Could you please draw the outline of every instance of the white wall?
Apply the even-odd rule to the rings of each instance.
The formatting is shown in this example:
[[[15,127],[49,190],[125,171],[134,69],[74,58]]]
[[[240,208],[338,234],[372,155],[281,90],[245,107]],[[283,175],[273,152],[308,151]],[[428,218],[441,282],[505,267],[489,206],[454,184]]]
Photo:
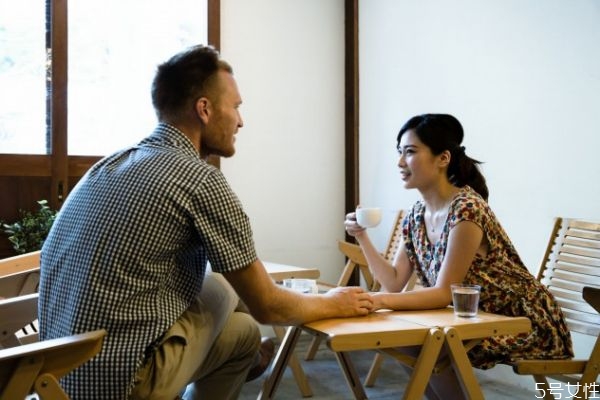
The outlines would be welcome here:
[[[381,0],[360,2],[361,205],[383,205],[388,220],[373,232],[381,248],[386,237],[394,210],[411,206],[418,194],[404,190],[397,176],[395,138],[400,126],[412,115],[427,112],[447,112],[455,114],[465,126],[467,154],[485,162],[483,168],[491,193],[490,202],[532,273],[536,272],[554,215],[600,219],[600,166],[597,155],[600,144],[600,3],[596,0],[454,0]],[[233,64],[244,101],[241,111],[246,120],[237,140],[237,155],[221,162],[223,170],[251,218],[260,257],[266,260],[321,267],[324,280],[335,281],[344,262],[334,242],[343,237],[343,95],[343,0],[222,0],[222,55]],[[590,349],[576,339],[578,354]],[[521,380],[523,386],[533,388],[530,380]],[[508,373],[502,379],[517,380]]]
[[[404,190],[398,176],[395,140],[400,126],[413,115],[429,112],[446,112],[456,115],[464,125],[467,154],[484,162],[483,169],[490,191],[490,203],[530,270],[537,272],[554,216],[580,217],[600,220],[600,50],[600,2],[596,0],[454,0],[381,0],[360,2],[360,115],[361,203],[381,204],[388,210],[410,207],[419,194]],[[577,340],[576,352],[587,354],[590,348]]]
[[[260,259],[296,265],[320,267],[322,280],[336,282],[345,260],[338,250],[336,240],[343,238],[344,192],[344,17],[342,0],[221,0],[221,48],[223,57],[232,64],[244,102],[240,108],[245,125],[240,131],[236,144],[237,152],[233,158],[222,160],[222,170],[238,195],[251,219]]]

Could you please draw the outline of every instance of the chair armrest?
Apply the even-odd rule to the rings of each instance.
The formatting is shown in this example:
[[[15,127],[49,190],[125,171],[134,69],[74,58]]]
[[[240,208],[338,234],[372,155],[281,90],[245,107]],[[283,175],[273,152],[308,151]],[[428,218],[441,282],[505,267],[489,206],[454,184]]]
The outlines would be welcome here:
[[[42,355],[44,359],[44,364],[39,373],[50,373],[58,379],[65,375],[94,356],[100,351],[104,337],[107,333],[104,329],[78,334],[55,339],[51,339],[1,350],[0,352],[0,383],[5,378],[4,374],[11,374],[15,369],[21,360],[26,357],[34,357]]]

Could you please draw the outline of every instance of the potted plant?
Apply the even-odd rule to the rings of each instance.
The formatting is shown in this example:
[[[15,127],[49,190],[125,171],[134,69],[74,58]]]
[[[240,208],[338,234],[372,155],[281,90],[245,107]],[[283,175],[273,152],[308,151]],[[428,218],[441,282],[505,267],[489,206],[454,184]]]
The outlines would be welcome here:
[[[34,212],[19,210],[22,219],[10,224],[2,223],[3,232],[8,235],[8,239],[12,244],[15,251],[19,254],[40,250],[48,234],[58,212],[51,209],[46,200],[38,200],[39,210]]]

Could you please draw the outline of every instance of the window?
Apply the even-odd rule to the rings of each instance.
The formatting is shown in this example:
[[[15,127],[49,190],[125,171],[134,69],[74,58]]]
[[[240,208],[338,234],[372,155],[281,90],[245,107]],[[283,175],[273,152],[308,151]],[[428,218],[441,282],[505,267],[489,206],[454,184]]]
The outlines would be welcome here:
[[[67,0],[0,0],[0,127],[0,220],[12,221],[19,217],[18,210],[37,210],[37,200],[47,199],[53,209],[59,209],[70,190],[95,161],[116,149],[134,143],[147,136],[156,123],[150,100],[150,84],[156,65],[188,45],[207,42],[219,49],[220,33],[220,0],[179,0],[175,2],[156,0],[85,1]],[[0,257],[13,255],[11,246],[5,235],[0,235]]]
[[[0,61],[0,152],[8,153],[46,154],[46,57],[45,34],[45,7],[37,0],[0,0]]]
[[[69,132],[68,153],[89,155],[108,154],[127,145],[135,143],[150,133],[157,123],[151,102],[150,93],[151,82],[157,65],[187,46],[207,43],[206,14],[206,0],[179,0],[171,3],[161,0],[105,0],[96,2],[84,1],[70,1],[69,6],[69,60],[68,75],[69,79],[68,122]]]
[[[62,38],[67,45],[68,74],[67,99],[68,155],[104,155],[144,138],[157,123],[150,100],[150,86],[156,65],[187,46],[207,42],[207,0],[179,0],[173,3],[160,0],[106,0],[101,1],[68,1],[67,30],[54,29],[54,35],[68,31],[68,38]],[[50,118],[51,108],[45,100],[52,90],[65,90],[50,79],[51,57],[50,45],[46,43],[46,27],[50,25],[51,8],[56,2],[48,0],[46,7],[38,0],[0,0],[0,46],[3,50],[0,64],[0,152],[22,154],[50,154],[52,146],[47,122]]]

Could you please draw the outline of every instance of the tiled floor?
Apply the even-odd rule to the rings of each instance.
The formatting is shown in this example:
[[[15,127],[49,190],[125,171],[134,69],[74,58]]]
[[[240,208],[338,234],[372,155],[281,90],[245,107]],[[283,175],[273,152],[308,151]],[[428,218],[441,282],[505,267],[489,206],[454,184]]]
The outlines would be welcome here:
[[[300,339],[296,352],[299,356],[313,392],[312,400],[348,400],[353,398],[339,367],[332,353],[323,344],[314,361],[306,361],[302,359],[308,338],[303,335]],[[486,371],[475,370],[486,399],[491,400],[535,400],[539,396],[535,391],[535,385],[532,378],[516,377],[507,366],[498,366],[490,370]],[[400,398],[408,378],[407,374],[393,359],[386,359],[374,388],[366,388],[367,398],[375,400],[392,399],[396,400]],[[282,400],[303,399],[288,368],[277,390],[275,400]],[[356,352],[351,355],[360,377],[365,377],[374,353],[368,352]],[[258,380],[245,384],[239,400],[252,400],[256,399],[260,391],[263,379]],[[446,399],[454,398],[450,393]],[[520,382],[522,386],[517,386],[515,382]]]

